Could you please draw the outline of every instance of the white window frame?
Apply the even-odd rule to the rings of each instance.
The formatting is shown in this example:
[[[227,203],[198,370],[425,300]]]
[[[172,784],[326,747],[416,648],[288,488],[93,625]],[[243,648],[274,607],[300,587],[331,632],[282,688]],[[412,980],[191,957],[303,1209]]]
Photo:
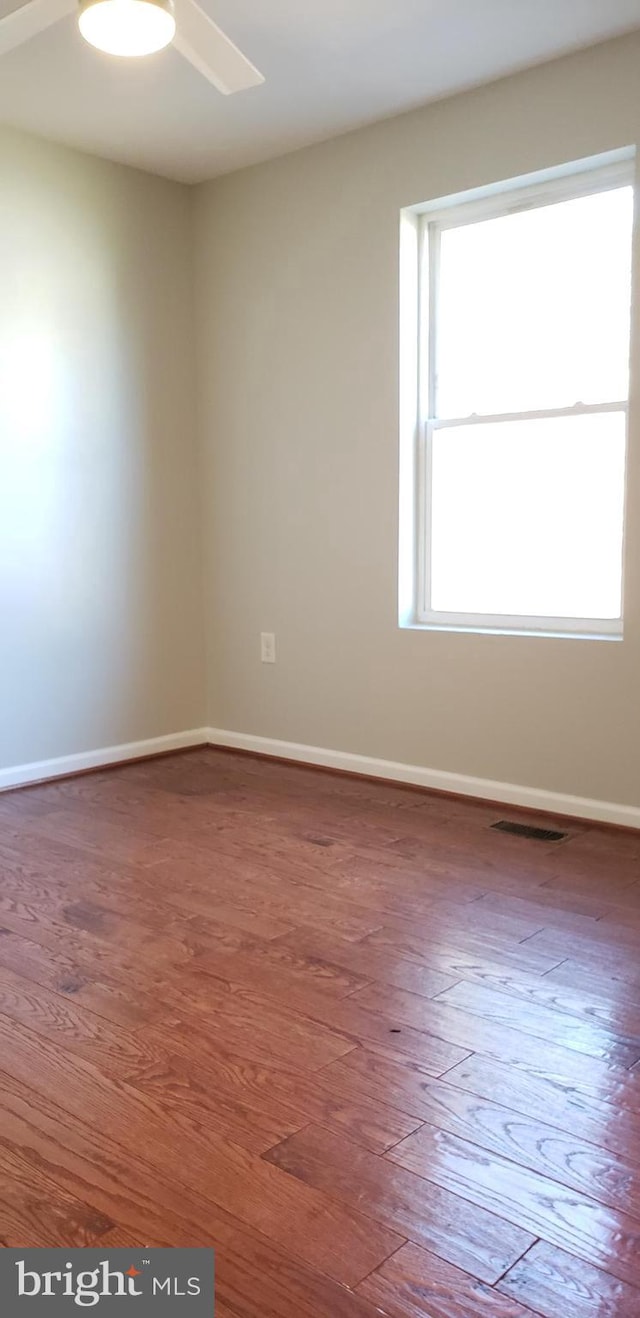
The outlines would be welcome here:
[[[415,227],[413,245],[418,265],[415,306],[418,333],[417,370],[417,419],[413,468],[415,502],[412,519],[415,536],[413,571],[413,619],[400,616],[400,624],[439,630],[472,631],[614,639],[622,638],[624,602],[618,619],[578,618],[444,612],[430,608],[431,578],[429,519],[432,494],[433,435],[440,430],[462,426],[619,412],[625,413],[628,445],[628,397],[590,405],[580,404],[566,408],[441,419],[436,416],[436,343],[438,312],[440,237],[446,229],[635,184],[634,153],[624,151],[604,165],[564,173],[522,186],[488,191],[488,195],[473,196],[471,200],[450,199],[444,203],[416,208],[404,215],[412,215]],[[624,570],[621,595],[624,601]]]

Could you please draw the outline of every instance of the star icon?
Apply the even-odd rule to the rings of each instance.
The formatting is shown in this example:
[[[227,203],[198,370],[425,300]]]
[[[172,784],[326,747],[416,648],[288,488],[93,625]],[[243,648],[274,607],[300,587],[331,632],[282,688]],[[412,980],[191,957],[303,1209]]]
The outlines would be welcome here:
[[[132,1278],[142,1274],[138,1271],[133,1264],[127,1271],[126,1275]]]

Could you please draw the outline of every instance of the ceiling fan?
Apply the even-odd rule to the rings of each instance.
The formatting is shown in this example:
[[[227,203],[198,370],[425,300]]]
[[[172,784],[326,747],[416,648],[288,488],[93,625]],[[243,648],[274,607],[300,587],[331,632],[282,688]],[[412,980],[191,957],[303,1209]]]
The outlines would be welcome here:
[[[92,45],[109,54],[132,57],[154,53],[172,42],[178,51],[223,94],[229,94],[263,83],[264,77],[194,0],[79,0],[35,0],[28,1],[0,20],[0,55],[17,47],[72,13],[76,12],[81,35]]]

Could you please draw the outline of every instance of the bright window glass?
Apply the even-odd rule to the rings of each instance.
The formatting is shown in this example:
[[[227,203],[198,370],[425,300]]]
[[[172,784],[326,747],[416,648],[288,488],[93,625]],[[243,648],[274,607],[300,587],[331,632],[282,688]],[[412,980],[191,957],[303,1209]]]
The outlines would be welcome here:
[[[414,577],[415,621],[437,626],[600,636],[622,636],[625,491],[634,207],[633,164],[620,161],[498,194],[475,196],[421,215],[417,232],[419,351],[419,414],[412,480],[404,485],[416,552],[407,567]]]
[[[437,377],[435,415],[449,417],[530,411],[625,399],[628,393],[629,338],[633,188],[624,187],[441,231],[437,309]]]
[[[431,603],[433,610],[468,614],[527,615],[549,618],[618,618],[621,608],[621,575],[625,464],[625,414],[621,411],[580,416],[471,425],[436,430],[433,434],[430,515]]]

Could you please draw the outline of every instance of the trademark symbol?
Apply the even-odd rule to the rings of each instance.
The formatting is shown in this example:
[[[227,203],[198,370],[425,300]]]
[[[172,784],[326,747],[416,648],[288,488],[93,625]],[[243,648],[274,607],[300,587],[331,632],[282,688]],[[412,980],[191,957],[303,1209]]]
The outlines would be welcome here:
[[[142,1266],[146,1266],[150,1265],[151,1260],[149,1259],[143,1259],[142,1262]]]

